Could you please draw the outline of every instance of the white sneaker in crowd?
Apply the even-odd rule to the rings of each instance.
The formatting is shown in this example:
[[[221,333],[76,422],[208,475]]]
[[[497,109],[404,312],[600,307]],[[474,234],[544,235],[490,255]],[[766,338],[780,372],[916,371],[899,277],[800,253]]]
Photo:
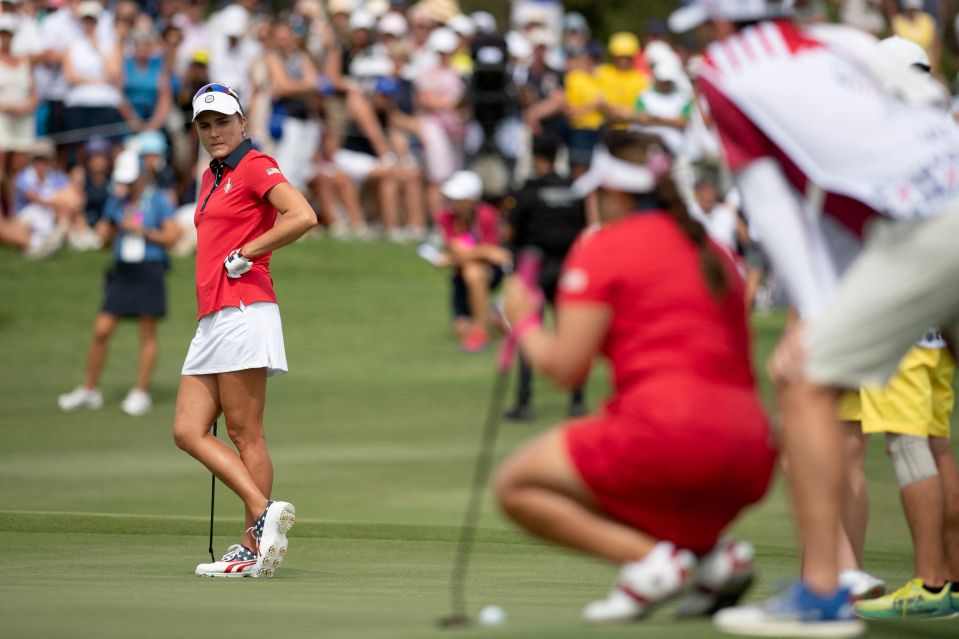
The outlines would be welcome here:
[[[851,569],[840,572],[839,579],[839,585],[849,590],[850,596],[853,601],[860,601],[877,598],[883,596],[886,591],[886,586],[885,582],[861,570],[855,569]]]
[[[100,409],[103,404],[103,400],[102,395],[99,389],[88,389],[81,385],[70,392],[59,396],[58,399],[58,404],[61,409],[65,411],[71,411],[79,408]]]
[[[137,388],[132,388],[121,403],[121,409],[127,414],[133,416],[142,416],[152,408],[152,400],[150,394]]]
[[[711,552],[700,559],[697,566],[692,591],[680,602],[676,613],[679,618],[710,616],[722,609],[736,604],[753,583],[754,577],[753,561],[755,554],[753,546],[747,542],[730,539],[721,539]]]
[[[620,572],[619,581],[606,599],[590,603],[584,609],[582,615],[585,622],[594,624],[632,621],[642,618],[657,606],[679,595],[692,583],[696,560],[690,551],[676,548],[672,543],[660,541],[644,559],[624,565]]]

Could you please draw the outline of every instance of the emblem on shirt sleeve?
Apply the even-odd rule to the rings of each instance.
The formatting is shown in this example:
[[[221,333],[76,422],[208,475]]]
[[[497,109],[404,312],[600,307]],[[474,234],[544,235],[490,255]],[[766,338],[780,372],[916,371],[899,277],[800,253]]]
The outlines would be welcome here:
[[[266,174],[268,175],[272,175],[280,173],[279,169],[275,167],[271,167],[266,170]]]

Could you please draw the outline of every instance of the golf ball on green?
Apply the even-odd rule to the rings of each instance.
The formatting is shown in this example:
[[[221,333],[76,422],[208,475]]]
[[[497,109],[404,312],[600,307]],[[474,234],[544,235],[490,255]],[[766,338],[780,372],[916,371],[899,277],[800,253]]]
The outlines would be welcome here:
[[[488,605],[479,611],[478,619],[481,625],[486,626],[499,626],[505,623],[506,617],[505,611],[499,605]]]

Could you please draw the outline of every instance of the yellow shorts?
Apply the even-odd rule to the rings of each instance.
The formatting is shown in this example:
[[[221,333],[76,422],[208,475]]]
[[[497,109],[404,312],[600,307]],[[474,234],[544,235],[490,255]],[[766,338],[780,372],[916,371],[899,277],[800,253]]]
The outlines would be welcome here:
[[[884,388],[864,388],[857,392],[845,392],[839,401],[839,419],[846,421],[860,421],[864,434],[882,432],[920,436],[948,438],[950,433],[950,418],[954,405],[954,396],[952,384],[956,363],[946,349],[929,349],[916,346],[910,349],[901,362],[895,375]]]

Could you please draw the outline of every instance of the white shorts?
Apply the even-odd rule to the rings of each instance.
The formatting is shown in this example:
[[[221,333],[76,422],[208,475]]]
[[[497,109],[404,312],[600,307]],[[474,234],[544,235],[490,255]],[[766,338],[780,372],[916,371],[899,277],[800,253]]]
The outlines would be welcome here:
[[[823,314],[812,323],[808,337],[807,375],[813,381],[842,388],[857,388],[862,385],[884,385],[896,370],[901,359],[930,326],[937,326],[950,338],[959,338],[959,288],[955,285],[959,272],[959,250],[955,244],[959,234],[959,202],[936,217],[912,222],[876,221],[869,227],[863,252],[842,279],[836,292]]]
[[[279,375],[288,372],[279,308],[277,304],[268,302],[259,302],[238,307],[226,307],[200,319],[196,334],[191,342],[181,375],[204,375],[266,367],[268,376]]]
[[[23,116],[14,116],[0,112],[0,151],[12,151],[27,152],[34,143],[35,139],[35,124],[33,115]]]
[[[344,149],[337,149],[333,155],[333,162],[338,168],[349,176],[354,182],[363,182],[376,167],[379,159],[374,156],[365,153]]]

